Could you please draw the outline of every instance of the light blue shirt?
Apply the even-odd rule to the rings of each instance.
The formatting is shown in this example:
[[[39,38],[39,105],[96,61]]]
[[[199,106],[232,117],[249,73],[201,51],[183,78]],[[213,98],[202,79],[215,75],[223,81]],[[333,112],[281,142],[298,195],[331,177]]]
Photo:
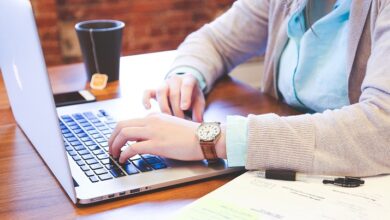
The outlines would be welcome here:
[[[347,49],[346,51],[348,26],[347,23],[349,16],[351,0],[340,0],[336,2],[333,10],[313,24],[311,29],[307,30],[303,29],[305,21],[303,14],[304,6],[294,14],[293,14],[288,23],[288,32],[289,40],[280,58],[279,65],[278,88],[286,102],[290,105],[305,111],[316,112],[321,112],[327,109],[335,109],[349,104],[348,93],[348,76],[345,67]],[[228,165],[231,167],[241,166],[245,166],[247,151],[247,125],[248,121],[246,117],[238,116],[228,116],[226,127],[226,144]],[[194,75],[199,80],[199,85],[203,85],[203,90],[206,84],[202,75],[197,71],[193,69],[190,73]]]
[[[202,91],[205,91],[206,89],[206,82],[203,76],[199,71],[194,68],[187,66],[181,66],[171,70],[167,75],[168,76],[172,75],[173,74],[179,75],[186,74],[190,74],[194,76],[197,80],[198,81],[198,85]]]
[[[288,23],[288,32],[289,40],[281,56],[279,64],[278,77],[278,88],[286,103],[294,107],[304,111],[315,112],[322,112],[328,109],[335,109],[349,104],[348,91],[348,74],[346,68],[346,57],[347,33],[349,29],[347,23],[348,23],[351,0],[341,0],[336,2],[333,10],[329,13],[313,24],[311,28],[306,31],[303,11],[304,6],[294,13]]]

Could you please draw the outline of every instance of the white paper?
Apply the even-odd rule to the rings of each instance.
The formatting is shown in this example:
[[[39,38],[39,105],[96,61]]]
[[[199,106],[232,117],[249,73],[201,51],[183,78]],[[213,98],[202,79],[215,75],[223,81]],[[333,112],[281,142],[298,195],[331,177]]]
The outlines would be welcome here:
[[[299,181],[293,182],[289,181],[271,180],[258,177],[256,172],[247,172],[209,194],[196,201],[183,209],[176,215],[176,219],[203,219],[221,220],[232,219],[248,220],[257,219],[325,219],[329,220],[336,219],[390,219],[390,176],[385,176],[368,178],[364,178],[365,184],[356,188],[345,188],[338,186],[322,184],[321,180],[317,178],[308,178],[305,182]]]

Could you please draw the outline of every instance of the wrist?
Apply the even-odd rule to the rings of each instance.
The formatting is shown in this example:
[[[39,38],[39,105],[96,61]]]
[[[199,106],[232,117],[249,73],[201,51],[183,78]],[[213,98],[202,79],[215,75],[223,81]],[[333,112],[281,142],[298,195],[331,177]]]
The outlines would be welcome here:
[[[215,148],[218,158],[226,159],[227,158],[226,151],[226,127],[225,125],[221,125],[221,133],[219,138],[216,142]]]
[[[221,126],[221,122],[204,122],[200,124],[197,130],[197,134],[199,141],[199,146],[202,151],[204,158],[209,162],[215,162],[216,159],[221,158],[226,158],[225,141],[225,127]]]

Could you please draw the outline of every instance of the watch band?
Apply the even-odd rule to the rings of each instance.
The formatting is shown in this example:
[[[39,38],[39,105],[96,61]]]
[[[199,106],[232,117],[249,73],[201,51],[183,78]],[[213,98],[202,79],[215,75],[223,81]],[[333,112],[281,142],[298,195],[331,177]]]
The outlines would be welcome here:
[[[218,158],[215,148],[215,143],[212,141],[200,141],[200,145],[204,156],[205,158],[209,163],[212,162],[216,161]]]

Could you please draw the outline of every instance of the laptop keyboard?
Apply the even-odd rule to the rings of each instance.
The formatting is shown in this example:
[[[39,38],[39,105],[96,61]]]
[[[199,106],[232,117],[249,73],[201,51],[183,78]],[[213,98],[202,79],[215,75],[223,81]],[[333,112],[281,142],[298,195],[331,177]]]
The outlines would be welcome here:
[[[95,113],[91,112],[80,113],[69,115],[62,115],[60,118],[60,127],[63,137],[66,151],[73,159],[90,180],[93,183],[129,175],[133,175],[145,172],[167,168],[167,166],[163,159],[157,156],[147,154],[137,155],[127,160],[124,164],[120,164],[108,154],[108,140],[112,132],[116,125],[116,123],[105,110],[100,110]]]

